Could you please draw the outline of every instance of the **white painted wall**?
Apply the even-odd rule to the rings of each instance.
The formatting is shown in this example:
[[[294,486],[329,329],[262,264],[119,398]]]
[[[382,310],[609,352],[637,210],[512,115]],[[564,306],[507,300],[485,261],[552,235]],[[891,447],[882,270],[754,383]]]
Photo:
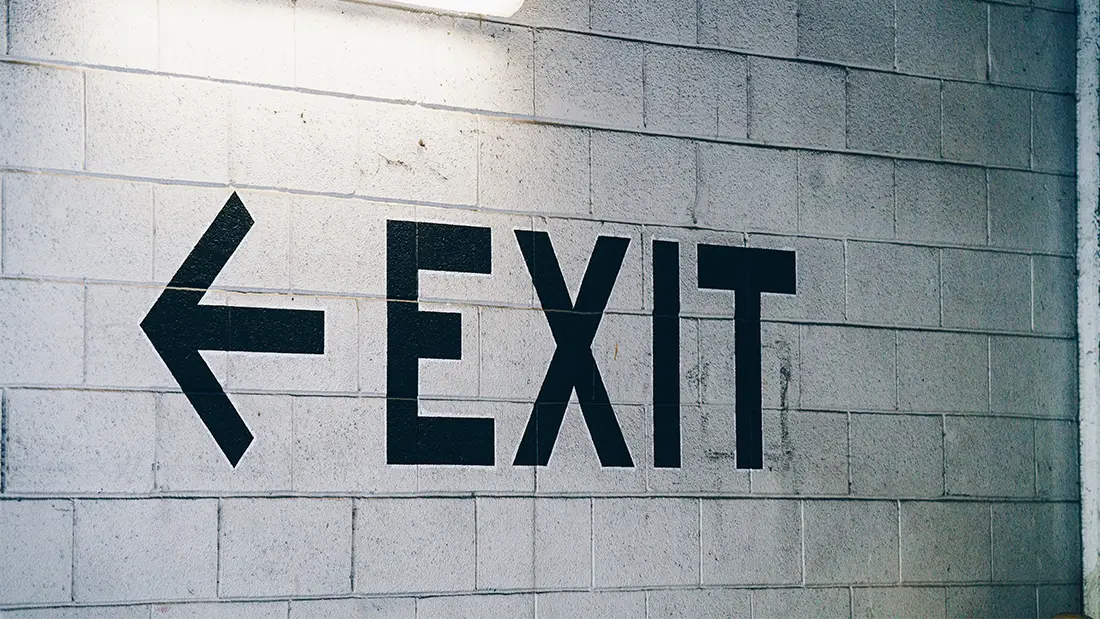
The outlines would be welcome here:
[[[531,0],[510,20],[483,21],[335,0],[0,0],[0,207],[0,386],[4,390],[0,512],[0,617],[147,617],[774,616],[1047,616],[1081,607],[1076,415],[1073,1],[1052,0],[1031,6],[950,0]],[[462,313],[463,359],[421,362],[422,411],[496,419],[496,467],[386,466],[386,219],[418,220],[491,227],[493,275],[421,274],[423,307]],[[256,438],[236,470],[230,467],[138,325],[233,190],[257,222],[206,297],[205,303],[325,310],[325,355],[204,354]],[[549,467],[510,466],[555,345],[515,239],[516,229],[548,230],[574,296],[598,235],[627,236],[631,244],[592,349],[637,467],[601,470],[577,406],[571,406]],[[764,298],[762,316],[765,469],[750,473],[733,468],[732,295],[695,289],[695,242],[797,250],[798,295]],[[651,466],[652,239],[681,241],[683,468],[665,471]]]

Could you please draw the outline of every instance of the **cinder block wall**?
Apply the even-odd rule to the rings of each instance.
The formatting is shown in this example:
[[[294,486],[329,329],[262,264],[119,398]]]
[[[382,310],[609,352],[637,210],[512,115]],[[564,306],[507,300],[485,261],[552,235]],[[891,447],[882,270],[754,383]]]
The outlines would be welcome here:
[[[1042,617],[1080,607],[1074,315],[1074,0],[1035,0],[1035,5],[953,0],[532,0],[511,20],[480,20],[333,0],[0,0],[0,180],[2,184],[0,618],[435,617],[971,616]],[[455,223],[492,228],[492,276],[421,272],[421,307],[461,313],[462,359],[419,363],[422,413],[495,418],[495,467],[387,466],[385,453],[386,350],[386,283],[386,219]],[[231,468],[138,323],[234,190],[256,221],[204,303],[325,310],[325,355],[202,353],[256,438],[237,468]],[[555,346],[513,233],[547,230],[574,298],[598,235],[628,237],[630,244],[592,348],[636,467],[601,468],[578,406],[571,404],[548,467],[510,465]],[[733,295],[696,289],[694,246],[699,242],[797,250],[797,294],[763,299],[764,469],[736,470],[733,457]],[[682,469],[652,466],[652,239],[681,242]]]

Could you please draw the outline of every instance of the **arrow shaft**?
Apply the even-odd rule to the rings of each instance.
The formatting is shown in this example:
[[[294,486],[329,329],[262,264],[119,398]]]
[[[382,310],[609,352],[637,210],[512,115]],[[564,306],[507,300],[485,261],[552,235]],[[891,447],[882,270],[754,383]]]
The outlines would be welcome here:
[[[312,310],[236,307],[216,307],[226,312],[228,321],[228,337],[227,347],[220,350],[250,352],[316,354],[324,354],[324,312]]]

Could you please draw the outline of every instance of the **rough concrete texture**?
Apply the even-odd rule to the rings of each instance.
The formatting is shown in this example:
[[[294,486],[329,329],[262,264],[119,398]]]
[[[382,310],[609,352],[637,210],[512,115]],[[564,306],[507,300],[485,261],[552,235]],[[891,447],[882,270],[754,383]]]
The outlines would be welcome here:
[[[0,619],[604,617],[1047,616],[1080,609],[1075,359],[1073,0],[527,0],[515,17],[496,19],[339,0],[0,0],[0,403]],[[254,438],[237,466],[231,466],[140,324],[233,191],[254,221],[201,304],[324,311],[324,353],[198,352]],[[487,228],[491,274],[453,272],[425,236],[416,242],[419,309],[458,323],[457,359],[416,360],[419,416],[492,420],[491,466],[389,464],[389,421],[406,401],[389,360],[423,347],[388,336],[397,282],[386,227],[393,220]],[[795,295],[764,294],[760,304],[762,469],[737,469],[738,338],[749,298],[698,286],[699,243],[796,252]],[[608,423],[572,390],[546,466],[513,465],[555,352],[572,368],[582,361],[568,331],[603,292],[608,299],[589,346],[632,466],[603,466],[595,447]],[[654,240],[679,243],[678,369],[681,467],[656,467],[654,395],[670,382],[654,374]],[[515,232],[548,233],[555,255],[526,262]],[[616,278],[598,274],[608,255],[593,251],[602,236],[627,245]],[[447,339],[421,323],[432,343]]]

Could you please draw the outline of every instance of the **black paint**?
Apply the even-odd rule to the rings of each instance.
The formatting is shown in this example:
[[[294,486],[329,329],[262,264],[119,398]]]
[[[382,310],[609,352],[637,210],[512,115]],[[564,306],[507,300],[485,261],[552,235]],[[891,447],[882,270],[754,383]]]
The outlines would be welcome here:
[[[418,306],[419,270],[485,274],[491,274],[491,230],[487,228],[395,220],[387,221],[387,330],[387,463],[394,464],[494,465],[494,420],[490,418],[431,417],[418,415],[419,359],[461,359],[461,314],[450,312],[421,311]]]
[[[762,459],[763,443],[762,437],[760,299],[761,293],[795,294],[795,253],[788,251],[698,244],[698,286],[703,289],[731,290],[735,292],[735,346],[736,468],[760,469],[763,465]]]
[[[632,467],[633,463],[591,349],[593,341],[629,244],[629,239],[600,236],[596,243],[574,305],[571,299],[548,233],[516,230],[515,234],[557,346],[548,368],[514,460],[515,465],[547,465],[563,420],[570,395],[575,388],[585,422],[603,467]]]
[[[679,258],[679,244],[675,242],[653,240],[653,298],[654,306],[652,320],[653,385],[653,432],[654,466],[660,468],[679,468],[681,464],[680,393],[680,368],[679,363],[680,341],[679,323],[680,307]]]
[[[215,278],[238,247],[254,222],[238,195],[234,192],[150,310],[141,326],[230,463],[235,467],[251,443],[253,436],[201,356],[199,350],[315,354],[324,354],[324,311],[200,305],[201,300]]]

